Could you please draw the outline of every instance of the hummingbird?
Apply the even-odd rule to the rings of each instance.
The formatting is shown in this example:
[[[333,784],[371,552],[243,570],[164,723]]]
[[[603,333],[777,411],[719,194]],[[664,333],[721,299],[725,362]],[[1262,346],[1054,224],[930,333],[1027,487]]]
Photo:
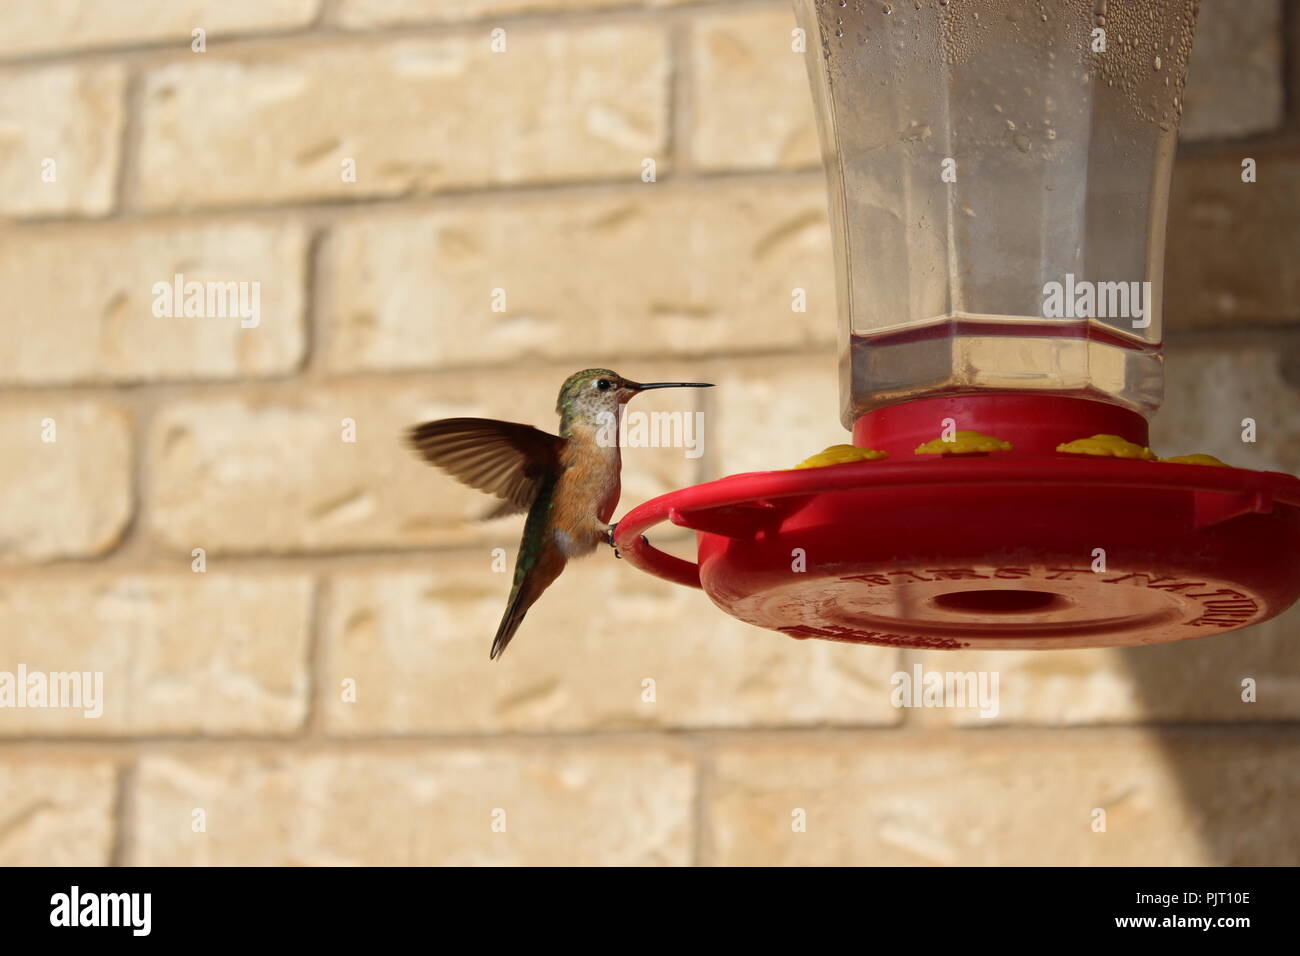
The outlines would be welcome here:
[[[588,555],[603,542],[613,545],[614,525],[608,524],[619,500],[621,458],[616,429],[622,406],[640,392],[659,388],[712,387],[712,383],[690,382],[636,383],[608,369],[592,368],[571,374],[560,389],[556,409],[560,417],[559,436],[527,425],[483,418],[450,418],[423,423],[408,430],[408,443],[417,454],[464,484],[503,499],[487,518],[527,512],[508,602],[491,647],[490,658],[495,660],[504,652],[531,606],[560,574],[569,559]]]

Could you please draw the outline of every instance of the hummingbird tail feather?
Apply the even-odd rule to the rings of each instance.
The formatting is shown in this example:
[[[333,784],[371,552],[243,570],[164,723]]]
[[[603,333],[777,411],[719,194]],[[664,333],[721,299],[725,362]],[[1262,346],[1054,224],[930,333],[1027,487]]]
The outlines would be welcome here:
[[[523,620],[532,602],[526,601],[523,588],[516,588],[512,593],[504,615],[500,623],[491,648],[490,659],[494,660],[502,654],[512,639]]]
[[[565,564],[565,558],[552,542],[550,517],[555,479],[546,477],[539,485],[536,498],[530,507],[516,562],[513,583],[506,609],[493,641],[490,656],[493,661],[502,654],[522,622],[527,612],[561,572]]]

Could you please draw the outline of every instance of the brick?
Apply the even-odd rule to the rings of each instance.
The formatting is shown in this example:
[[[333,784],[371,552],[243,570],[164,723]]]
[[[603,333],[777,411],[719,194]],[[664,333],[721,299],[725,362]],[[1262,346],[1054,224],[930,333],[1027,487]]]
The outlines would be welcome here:
[[[564,13],[647,6],[654,8],[691,1],[687,0],[343,0],[336,18],[340,25],[350,28],[368,28],[430,22],[453,22],[500,16]]]
[[[214,36],[289,29],[307,25],[315,15],[320,0],[145,0],[98,0],[90,5],[78,0],[47,0],[39,4],[16,4],[6,11],[5,29],[0,38],[0,54],[20,54],[169,41],[176,41],[188,50],[193,28],[205,28],[210,41]]]
[[[1295,734],[1168,734],[1158,738],[1138,732],[1080,732],[1068,734],[955,732],[924,734],[864,733],[812,739],[803,736],[720,747],[708,791],[710,862],[722,865],[1213,865],[1293,865],[1300,860],[1300,841],[1283,813],[1260,810],[1286,806],[1300,799],[1300,741]],[[792,832],[792,811],[807,811],[806,832]],[[1105,833],[1091,830],[1095,807],[1106,811]]]
[[[1300,421],[1295,413],[1300,404],[1300,376],[1295,375],[1300,353],[1282,334],[1258,338],[1225,335],[1170,344],[1166,349],[1166,392],[1164,404],[1152,423],[1151,447],[1164,456],[1207,452],[1236,467],[1300,473]],[[1256,442],[1242,442],[1243,420],[1248,417],[1256,421]]]
[[[199,61],[163,66],[145,74],[138,187],[139,202],[150,209],[429,193],[454,188],[596,179],[640,182],[642,159],[657,158],[662,169],[667,127],[667,46],[663,31],[646,27],[594,27],[555,32],[527,28],[509,31],[507,52],[493,54],[486,35],[289,49],[268,60],[264,52],[225,56],[211,53]],[[356,160],[356,182],[344,182],[344,159]]]
[[[504,657],[493,664],[487,654],[510,587],[515,547],[509,548],[506,573],[493,573],[489,552],[440,557],[433,572],[371,572],[332,578],[324,633],[328,668],[320,710],[332,735],[567,731],[632,727],[740,727],[894,723],[900,716],[888,701],[888,682],[899,656],[894,650],[798,641],[740,623],[713,607],[702,592],[666,583],[632,568],[604,551],[572,564],[534,607]],[[356,701],[343,702],[343,681],[355,681]],[[650,680],[653,700],[645,699]]]
[[[711,477],[788,468],[831,445],[851,443],[851,437],[839,421],[839,374],[834,350],[827,348],[818,354],[727,362],[709,373],[718,386],[714,428],[719,437],[715,444],[716,456],[709,460]],[[823,316],[828,333],[835,328],[832,318]]]
[[[307,695],[306,661],[313,586],[308,577],[284,574],[229,575],[210,567],[207,573],[192,573],[185,557],[182,572],[170,574],[83,575],[75,579],[10,581],[0,586],[0,617],[5,623],[5,643],[0,669],[15,675],[20,664],[30,673],[102,673],[102,716],[86,717],[85,708],[0,708],[0,735],[136,736],[194,734],[284,734],[299,728],[305,716]]]
[[[331,238],[325,272],[333,281],[327,312],[327,360],[333,371],[454,366],[585,355],[696,354],[792,347],[831,340],[834,328],[833,270],[823,186],[812,182],[775,189],[760,185],[711,187],[701,191],[649,183],[618,196],[522,199],[488,206],[468,205],[431,214],[384,217],[343,224]],[[807,312],[791,311],[793,288],[807,290]],[[504,289],[506,312],[492,312],[494,289]]]
[[[682,865],[690,861],[693,766],[668,746],[625,744],[615,747],[517,748],[487,750],[410,748],[311,755],[291,752],[211,758],[147,757],[140,763],[135,796],[131,864],[149,865]],[[206,832],[192,832],[192,812],[196,807],[206,812]],[[499,811],[504,811],[504,833],[492,830]]]
[[[693,70],[692,155],[695,165],[705,170],[818,167],[820,151],[804,53],[792,50],[792,32],[797,25],[789,3],[783,7],[701,17],[692,24],[689,55]]]
[[[0,232],[0,298],[8,304],[7,321],[17,348],[0,349],[0,383],[29,385],[210,379],[265,376],[292,371],[301,360],[304,348],[304,295],[307,236],[299,226],[238,222],[200,225],[146,224],[44,227]],[[243,328],[239,317],[154,316],[155,283],[172,284],[178,272],[188,281],[258,283],[260,318],[256,327]]]
[[[119,541],[132,514],[130,422],[116,405],[52,397],[10,401],[0,410],[0,444],[7,452],[0,459],[0,563],[33,562],[98,556],[112,549]]]
[[[1244,148],[1236,152],[1218,151],[1211,155],[1183,158],[1176,164],[1171,191],[1165,278],[1164,320],[1167,330],[1238,322],[1267,323],[1295,322],[1300,316],[1300,265],[1291,253],[1300,243],[1300,225],[1289,202],[1300,190],[1300,158],[1282,152]],[[1242,159],[1257,160],[1258,182],[1242,183]]]
[[[0,757],[0,806],[5,807],[0,819],[0,866],[106,866],[110,861],[114,833],[115,769],[111,761],[89,758],[58,758],[27,752],[12,751]]]
[[[1281,0],[1257,0],[1247,4],[1236,0],[1202,0],[1185,93],[1185,112],[1179,132],[1185,141],[1240,137],[1280,128],[1285,107],[1282,7]]]
[[[468,373],[421,386],[362,384],[297,389],[177,402],[158,413],[150,433],[148,459],[153,479],[149,530],[162,545],[187,554],[194,546],[224,553],[287,553],[364,548],[396,548],[518,541],[523,517],[485,524],[477,521],[497,500],[463,486],[421,461],[405,444],[406,428],[425,420],[463,416],[490,417],[535,424],[555,432],[554,398],[568,371],[551,369],[533,373]],[[696,468],[681,449],[638,447],[624,456],[624,508],[692,481]],[[637,398],[638,409],[689,410],[699,398],[693,393]],[[356,422],[356,442],[344,442],[344,418]],[[622,369],[635,379],[646,367]],[[660,381],[675,370],[659,365]]]
[[[5,69],[0,72],[0,210],[0,216],[102,215],[113,207],[124,108],[125,72],[117,65],[60,65],[51,67]]]

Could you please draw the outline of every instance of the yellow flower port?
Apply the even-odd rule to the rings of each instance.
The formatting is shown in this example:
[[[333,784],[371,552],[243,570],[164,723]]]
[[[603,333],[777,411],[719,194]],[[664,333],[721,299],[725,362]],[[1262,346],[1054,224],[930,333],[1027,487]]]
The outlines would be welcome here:
[[[836,444],[828,447],[822,451],[805,459],[790,470],[817,468],[863,461],[880,460],[888,457],[887,453],[871,449],[860,448],[856,446],[847,444]]]

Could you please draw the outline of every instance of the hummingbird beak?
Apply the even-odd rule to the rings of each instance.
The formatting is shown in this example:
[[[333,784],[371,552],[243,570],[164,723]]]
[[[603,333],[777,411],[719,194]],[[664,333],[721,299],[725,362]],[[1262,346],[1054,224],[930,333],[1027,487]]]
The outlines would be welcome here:
[[[713,383],[679,382],[643,383],[626,382],[625,387],[636,392],[653,389],[683,387],[694,387],[698,388],[709,387],[713,387]]]

